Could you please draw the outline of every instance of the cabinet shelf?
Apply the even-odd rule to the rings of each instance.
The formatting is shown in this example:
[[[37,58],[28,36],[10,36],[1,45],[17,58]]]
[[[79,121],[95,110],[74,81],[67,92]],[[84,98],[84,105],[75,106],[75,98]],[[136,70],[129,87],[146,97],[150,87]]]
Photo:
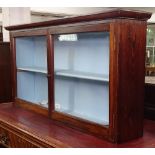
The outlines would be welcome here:
[[[38,73],[47,74],[47,70],[45,68],[39,67],[32,67],[28,66],[30,67],[20,67],[16,69],[19,71],[23,71],[30,72],[34,72]]]
[[[98,81],[105,82],[109,82],[109,80],[108,75],[97,74],[93,73],[87,73],[79,71],[64,70],[56,70],[55,73],[56,76],[60,76],[74,78],[84,79],[89,80]]]

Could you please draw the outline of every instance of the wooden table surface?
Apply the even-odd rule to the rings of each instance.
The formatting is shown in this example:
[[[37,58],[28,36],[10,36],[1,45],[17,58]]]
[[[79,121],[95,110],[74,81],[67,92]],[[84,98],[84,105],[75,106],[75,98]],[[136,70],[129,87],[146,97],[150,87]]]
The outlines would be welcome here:
[[[98,138],[94,136],[84,133],[61,124],[61,123],[57,122],[53,122],[53,121],[43,116],[27,110],[17,107],[12,105],[12,103],[6,103],[4,104],[0,104],[0,122],[5,121],[8,123],[13,124],[18,128],[30,132],[32,131],[35,134],[41,136],[39,137],[43,137],[52,143],[56,143],[61,147],[80,147],[105,148],[116,148],[141,147],[155,147],[155,122],[153,121],[148,120],[144,120],[144,136],[141,138],[124,143],[120,144],[114,144]]]

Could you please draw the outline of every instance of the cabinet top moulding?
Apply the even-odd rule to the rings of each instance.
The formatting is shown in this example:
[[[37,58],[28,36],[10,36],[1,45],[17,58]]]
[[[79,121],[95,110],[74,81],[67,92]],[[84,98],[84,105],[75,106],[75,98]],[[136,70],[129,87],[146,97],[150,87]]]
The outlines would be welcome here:
[[[55,20],[46,21],[34,23],[32,23],[20,25],[11,26],[5,27],[5,29],[11,31],[13,30],[28,29],[42,27],[54,26],[58,25],[67,24],[71,24],[81,22],[87,22],[95,20],[96,21],[104,20],[119,19],[135,19],[145,21],[150,18],[152,13],[146,12],[129,10],[117,9],[113,9],[111,10],[102,12],[86,15],[79,16],[75,16],[67,18],[63,18]]]

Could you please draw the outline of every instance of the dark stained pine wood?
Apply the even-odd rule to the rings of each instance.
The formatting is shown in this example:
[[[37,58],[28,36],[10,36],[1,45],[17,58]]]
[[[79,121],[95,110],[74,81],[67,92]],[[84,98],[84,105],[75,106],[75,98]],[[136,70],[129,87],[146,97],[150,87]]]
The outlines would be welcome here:
[[[71,24],[63,25],[63,26],[61,25],[48,28],[49,33],[51,34],[55,34],[72,33],[87,32],[100,32],[109,31],[110,29],[110,24],[108,23],[100,23],[96,24],[98,23],[96,22],[92,23],[86,23],[82,25],[80,24],[74,24],[76,25]]]
[[[143,119],[144,87],[144,66],[145,60],[144,53],[145,55],[146,24],[146,20],[150,18],[152,14],[143,12],[119,10],[113,10],[113,11],[83,16],[60,19],[52,21],[7,27],[6,29],[10,30],[12,57],[12,78],[13,88],[14,106],[10,106],[10,109],[14,110],[19,113],[18,118],[15,119],[14,123],[19,123],[18,121],[25,119],[30,114],[35,119],[34,126],[39,123],[38,129],[31,127],[28,121],[31,117],[26,120],[27,124],[24,127],[30,130],[29,134],[40,132],[51,141],[53,147],[65,147],[69,146],[76,147],[85,147],[89,147],[89,145],[82,145],[86,139],[90,141],[98,141],[94,147],[102,146],[102,140],[97,138],[93,139],[86,138],[84,133],[79,132],[78,130],[84,131],[100,137],[107,139],[112,142],[119,143],[127,141],[136,138],[141,137],[143,133]],[[85,32],[89,31],[92,32],[108,31],[110,34],[110,80],[109,85],[110,115],[109,113],[110,121],[109,127],[100,125],[87,121],[59,113],[54,111],[54,55],[53,38],[54,34],[62,33]],[[16,106],[21,106],[30,110],[42,112],[39,107],[35,106],[26,105],[26,102],[17,102],[16,95],[16,56],[15,38],[23,36],[39,35],[43,32],[47,36],[48,50],[48,67],[49,105],[49,118],[44,119],[44,122],[38,119],[43,117],[37,114],[30,113],[21,108],[17,110]],[[60,123],[57,124],[64,128],[65,128],[63,140],[60,136],[59,142],[54,145],[52,140],[55,136],[56,129],[52,135],[51,129],[48,128],[53,121],[55,120],[63,122],[64,126]],[[40,142],[37,138],[35,143],[42,143],[43,139],[41,137]],[[59,131],[60,129],[52,125],[52,131],[54,127]],[[50,123],[46,120],[50,119],[50,115],[52,119]],[[74,146],[71,145],[72,140],[75,141]],[[67,126],[78,129],[79,130],[72,129]],[[75,132],[79,133],[77,135],[73,134]],[[64,141],[65,138],[65,141],[62,145],[62,140]]]
[[[49,103],[48,107],[49,111],[49,117],[51,117],[51,114],[54,110],[54,95],[50,95],[53,94],[54,94],[54,39],[48,32],[47,41],[47,51],[48,57],[47,55],[48,62],[47,60],[48,64],[48,87]]]
[[[116,82],[117,88],[114,88],[114,84],[110,85],[112,89],[118,89],[114,90],[117,96],[115,101],[113,101],[114,106],[117,106],[113,109],[116,109],[114,113],[115,113],[116,117],[115,133],[117,133],[116,138],[116,142],[121,142],[142,136],[143,132],[143,124],[144,90],[144,86],[145,64],[145,52],[146,44],[145,40],[146,34],[146,23],[139,21],[125,19],[123,20],[118,20],[110,25],[115,29],[113,33],[114,37],[113,39],[117,42],[111,46],[116,46],[113,53],[117,54],[115,62],[116,62],[117,68],[113,72],[117,72],[110,75],[114,76],[114,80],[118,80]],[[112,94],[110,98],[114,98]]]
[[[17,82],[16,78],[17,80],[17,75],[16,70],[17,72],[16,65],[16,55],[15,50],[16,52],[16,48],[15,43],[16,45],[15,37],[14,39],[10,33],[10,42],[11,56],[11,75],[12,79],[11,77],[12,91],[13,89],[12,94],[12,99],[14,103],[17,95],[17,89],[16,91],[17,87]]]
[[[10,43],[8,42],[1,42],[0,45],[0,103],[4,102],[8,102],[12,101],[12,97],[11,80],[11,67],[10,60],[11,62],[10,47]]]
[[[45,116],[48,116],[48,109],[40,106],[36,104],[30,102],[17,98],[16,97],[15,102],[19,107],[25,108],[31,111],[36,112]]]
[[[105,126],[97,124],[93,122],[89,121],[73,116],[61,113],[62,112],[56,112],[56,111],[52,113],[52,119],[57,120],[73,128],[75,128],[81,131],[88,133],[90,133],[99,137],[102,138],[109,140],[111,140],[111,137],[109,137],[109,132],[108,130],[109,126]]]
[[[126,18],[133,19],[142,20],[146,20],[150,18],[151,17],[151,13],[145,12],[134,11],[117,9],[112,9],[112,10],[104,12],[93,14],[83,16],[79,16],[67,18],[60,19],[48,21],[40,22],[36,23],[32,23],[28,24],[20,25],[6,27],[6,29],[10,31],[11,30],[16,30],[32,28],[44,27],[58,25],[73,23],[83,22],[87,22],[95,20],[100,20],[117,19],[122,19]]]
[[[36,29],[36,30],[23,31],[19,31],[11,33],[10,32],[11,36],[12,37],[16,37],[16,36],[20,37],[33,36],[42,36],[47,35],[47,30],[45,29],[46,30],[41,29],[41,30]]]

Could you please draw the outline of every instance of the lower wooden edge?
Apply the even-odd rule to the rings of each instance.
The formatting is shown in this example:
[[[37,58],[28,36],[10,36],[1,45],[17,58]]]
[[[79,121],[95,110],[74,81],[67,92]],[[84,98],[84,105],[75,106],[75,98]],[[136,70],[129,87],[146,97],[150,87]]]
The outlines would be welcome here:
[[[45,108],[38,105],[34,104],[30,102],[25,101],[21,99],[16,98],[15,100],[15,104],[18,106],[31,111],[41,114],[45,116],[48,116],[48,109]]]
[[[51,118],[54,120],[61,122],[66,125],[70,127],[86,133],[89,134],[93,135],[99,138],[110,141],[110,142],[114,142],[113,138],[109,135],[109,127],[107,126],[102,126],[92,122],[80,119],[76,117],[72,116],[62,113],[54,111],[53,111],[51,115]]]
[[[130,141],[135,140],[142,137],[143,135],[143,131],[140,131],[137,133],[138,134],[131,137],[129,136],[126,138],[121,138],[118,136],[116,140],[114,142],[117,144],[122,144]]]
[[[79,131],[87,133],[95,136],[102,139],[107,140],[110,142],[116,143],[115,139],[109,133],[109,126],[105,126],[99,125],[95,123],[88,121],[80,119],[76,117],[65,114],[59,112],[53,111],[51,115],[51,119],[62,123],[72,128],[79,130]],[[29,102],[22,100],[23,99],[16,98],[15,101],[15,105],[16,105],[25,109],[41,114],[48,117],[48,109],[44,108]]]

